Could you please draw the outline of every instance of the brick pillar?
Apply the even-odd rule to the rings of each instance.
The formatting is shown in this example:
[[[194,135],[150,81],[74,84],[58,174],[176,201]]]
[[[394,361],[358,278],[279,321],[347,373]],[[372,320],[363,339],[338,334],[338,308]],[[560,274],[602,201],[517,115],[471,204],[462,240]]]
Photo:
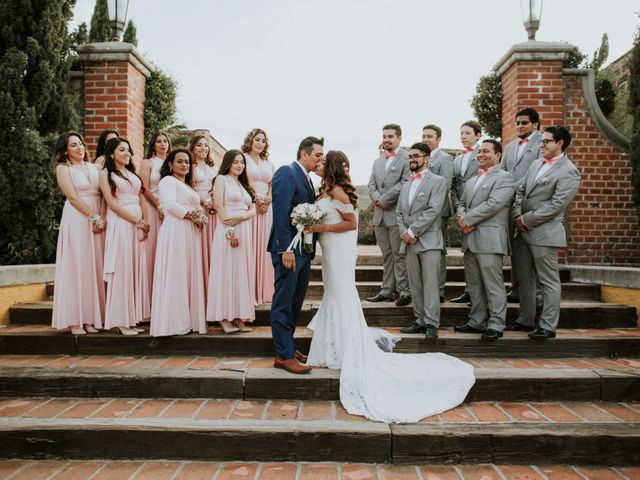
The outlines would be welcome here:
[[[95,150],[100,133],[106,129],[114,129],[129,140],[137,158],[143,158],[145,81],[154,70],[133,45],[122,42],[105,42],[80,45],[77,50],[84,67],[84,134],[91,156]]]

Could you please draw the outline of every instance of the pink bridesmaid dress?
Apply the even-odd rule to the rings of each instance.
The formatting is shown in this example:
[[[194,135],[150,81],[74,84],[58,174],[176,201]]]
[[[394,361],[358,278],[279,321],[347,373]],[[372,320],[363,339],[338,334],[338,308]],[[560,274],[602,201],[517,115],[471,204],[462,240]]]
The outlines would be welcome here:
[[[268,211],[264,214],[257,213],[253,220],[253,241],[255,258],[254,262],[256,274],[255,280],[256,290],[256,304],[271,303],[274,291],[274,272],[271,255],[267,250],[267,245],[272,224],[272,208],[270,204]],[[269,160],[261,160],[257,163],[248,155],[246,155],[247,172],[258,199],[267,195],[273,174],[273,163]]]
[[[212,248],[217,216],[215,214],[211,215],[206,211],[209,222],[200,233],[202,245],[202,267],[205,289],[205,299],[208,288],[208,282]],[[217,174],[218,168],[204,164],[204,168],[196,165],[193,171],[194,188],[196,192],[201,200],[206,200],[210,198],[209,190],[211,190],[213,180]]]
[[[104,278],[107,283],[107,290],[105,320],[105,329],[119,327],[133,327],[140,322],[150,319],[150,302],[146,251],[146,241],[139,241],[137,229],[135,225],[119,216],[109,208],[107,215],[107,222],[104,263]],[[138,177],[129,171],[125,171],[126,180],[112,173],[111,177],[116,185],[115,199],[119,205],[139,219],[142,215],[139,199],[139,194],[142,184]]]
[[[209,322],[238,319],[250,322],[255,319],[255,273],[251,219],[239,223],[234,228],[240,246],[232,248],[226,236],[227,227],[220,221],[217,222],[213,245],[211,266],[209,276],[208,300],[206,317]],[[236,216],[245,212],[251,207],[252,201],[248,192],[229,176],[223,174],[217,181],[225,181],[224,208],[229,216]]]
[[[156,247],[158,234],[161,224],[158,212],[152,205],[147,205],[147,218],[150,228],[146,242],[147,268],[149,291],[151,299],[153,295],[153,277],[155,261]],[[149,181],[149,190],[159,203],[159,194],[158,187],[160,180],[160,169],[164,161],[158,157],[152,157],[150,161],[152,165]]]
[[[103,276],[104,234],[93,234],[91,221],[67,200],[64,205],[59,231],[56,258],[55,283],[53,306],[52,327],[58,329],[88,324],[102,329],[105,307],[105,287]],[[102,196],[99,187],[99,169],[95,164],[84,163],[83,166],[69,166],[71,180],[79,197],[96,213],[100,213]]]
[[[167,176],[160,181],[159,186],[160,201],[165,215],[158,237],[154,275],[154,291],[158,293],[152,297],[151,323],[150,334],[154,336],[180,335],[195,331],[201,334],[207,333],[205,314],[205,296],[202,272],[202,234],[192,222],[184,217],[188,211],[200,209],[200,197],[192,188],[172,176]]]

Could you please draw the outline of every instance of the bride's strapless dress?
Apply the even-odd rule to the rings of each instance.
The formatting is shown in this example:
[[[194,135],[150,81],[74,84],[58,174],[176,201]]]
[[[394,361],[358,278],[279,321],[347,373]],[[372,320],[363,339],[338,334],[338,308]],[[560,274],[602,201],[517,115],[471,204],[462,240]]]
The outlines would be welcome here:
[[[376,345],[390,340],[391,335],[380,329],[369,328],[364,317],[355,282],[355,272],[357,253],[357,230],[341,233],[321,233],[319,239],[322,252],[322,272],[324,287],[324,294],[317,313],[309,326],[314,332],[307,364],[313,366],[324,366],[341,370],[340,381],[340,401],[349,414],[364,416],[372,420],[390,423],[410,423],[455,407],[461,404],[475,381],[473,367],[457,358],[441,353],[403,354],[383,351]],[[334,224],[343,221],[339,213],[354,213],[353,207],[324,196],[316,203],[326,214],[323,223]]]

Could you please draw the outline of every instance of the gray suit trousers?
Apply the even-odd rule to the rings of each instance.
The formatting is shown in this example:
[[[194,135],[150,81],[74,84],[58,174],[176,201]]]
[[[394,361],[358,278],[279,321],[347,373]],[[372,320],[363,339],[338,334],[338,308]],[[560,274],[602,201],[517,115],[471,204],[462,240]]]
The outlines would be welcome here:
[[[469,325],[479,330],[492,329],[500,332],[504,331],[506,320],[507,304],[506,291],[504,286],[503,267],[503,254],[475,253],[468,250],[464,254],[464,268],[466,282],[472,305],[469,316]],[[534,292],[534,305],[535,303],[535,290]]]
[[[520,287],[520,311],[516,321],[522,325],[535,326],[536,308],[536,274],[542,288],[543,308],[539,320],[539,328],[555,331],[558,325],[560,309],[561,289],[560,277],[558,265],[558,247],[551,247],[530,245],[518,235],[515,241],[515,247],[514,256],[517,256],[518,266],[518,280]]]
[[[437,250],[430,250],[419,254],[415,253],[413,245],[407,245],[407,264],[409,281],[411,288],[414,315],[418,324],[423,325],[432,325],[437,328],[440,324],[440,307],[437,272],[439,272],[441,259],[441,251]]]
[[[381,250],[383,258],[383,281],[380,293],[386,297],[393,298],[396,290],[401,295],[410,295],[410,291],[406,266],[405,254],[400,253],[401,240],[398,226],[393,226],[389,227],[381,225],[374,228],[377,243]]]
[[[441,220],[441,225],[442,233],[445,244],[445,249],[441,250],[441,259],[439,275],[439,296],[444,297],[446,278],[446,271],[447,265],[446,258],[447,252],[446,248],[447,238],[448,224],[449,218],[444,218],[444,216]]]
[[[509,227],[508,236],[512,254],[511,257],[511,289],[512,293],[518,296],[520,290],[518,280],[518,276],[517,271],[519,267],[518,260],[517,256],[512,252],[515,252],[515,242],[514,237],[516,229],[514,220],[510,214],[509,217]],[[536,295],[540,297],[542,296],[542,289],[539,281],[536,275]]]

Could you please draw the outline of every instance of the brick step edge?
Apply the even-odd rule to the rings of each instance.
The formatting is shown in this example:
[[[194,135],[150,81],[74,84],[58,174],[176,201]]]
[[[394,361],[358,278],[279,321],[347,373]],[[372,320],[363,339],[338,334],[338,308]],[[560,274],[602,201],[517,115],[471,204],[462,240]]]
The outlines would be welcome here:
[[[314,461],[385,462],[401,464],[430,463],[554,463],[640,465],[640,429],[637,424],[604,423],[588,424],[557,424],[550,428],[548,423],[512,424],[494,423],[478,425],[465,423],[450,425],[417,424],[403,425],[364,422],[320,421],[241,421],[219,420],[197,421],[185,419],[134,420],[130,419],[78,420],[0,419],[0,458],[130,459],[134,458],[191,460]]]
[[[258,399],[339,400],[339,370],[315,369],[309,375],[297,376],[274,368],[250,368],[243,371],[176,368],[160,368],[138,369],[134,367],[121,368],[116,371],[85,368],[2,367],[0,371],[0,397],[66,397],[89,398],[111,397],[128,398],[195,398]],[[584,369],[483,369],[475,369],[476,381],[465,401],[515,401],[640,401],[640,376],[636,370]]]

